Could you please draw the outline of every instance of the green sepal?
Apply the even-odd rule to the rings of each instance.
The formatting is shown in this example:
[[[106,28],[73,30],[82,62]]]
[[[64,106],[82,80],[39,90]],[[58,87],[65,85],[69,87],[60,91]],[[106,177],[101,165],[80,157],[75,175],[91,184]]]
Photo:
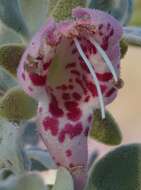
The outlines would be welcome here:
[[[129,145],[124,145],[109,153],[102,158],[95,164],[93,166],[90,171],[89,176],[87,187],[86,186],[85,190],[140,190],[141,188],[141,179],[140,181],[141,171],[141,144],[131,144]]]
[[[22,56],[25,50],[25,46],[22,44],[8,44],[0,46],[0,66],[4,67],[7,70],[13,75],[16,76],[17,74],[17,68],[21,59]]]
[[[126,54],[128,50],[128,43],[125,41],[127,40],[121,39],[120,44],[120,51],[121,59],[124,58],[124,57]]]
[[[19,122],[23,120],[27,120],[35,116],[36,112],[37,104],[34,99],[33,99],[26,94],[23,90],[18,87],[14,87],[6,92],[5,95],[1,98],[0,103],[0,116],[1,116],[9,120],[10,121]]]
[[[97,140],[105,144],[110,145],[117,145],[121,143],[122,139],[121,131],[120,130],[117,123],[110,113],[107,110],[106,113],[106,118],[104,119],[101,118],[101,114],[100,110],[95,110],[94,115],[93,124],[92,128],[90,132],[90,136],[96,140]]]
[[[55,1],[49,0],[49,4],[50,6],[48,7],[53,8],[52,10],[48,10],[49,14],[50,12],[49,16],[53,16],[55,19],[59,21],[59,20],[63,20],[71,17],[72,11],[72,9],[77,7],[80,6],[85,7],[86,3],[86,0],[61,0]],[[55,7],[53,4],[51,3],[55,3]]]

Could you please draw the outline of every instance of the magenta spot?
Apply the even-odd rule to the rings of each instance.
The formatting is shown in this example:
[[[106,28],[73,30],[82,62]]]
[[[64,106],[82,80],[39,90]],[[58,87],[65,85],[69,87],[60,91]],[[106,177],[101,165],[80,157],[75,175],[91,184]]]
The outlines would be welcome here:
[[[25,80],[25,74],[23,72],[22,75],[21,75],[23,80]]]
[[[75,137],[80,135],[82,133],[83,129],[82,124],[80,123],[75,124],[77,125],[67,124],[65,126],[61,131],[59,135],[59,142],[61,143],[65,142],[64,141],[67,134],[70,138],[71,139]]]
[[[29,86],[28,88],[30,92],[31,91],[32,93],[33,89],[33,88]]]
[[[71,73],[75,75],[80,76],[80,73],[76,70],[71,70]]]
[[[62,130],[59,135],[59,142],[62,143],[64,142],[65,138],[65,132]]]
[[[58,107],[58,103],[54,95],[52,93],[51,98],[51,103],[49,105],[49,110],[52,115],[56,117],[62,117],[64,113],[63,114],[63,110]]]
[[[85,97],[84,102],[88,102],[90,100],[90,96],[86,96],[86,99]]]
[[[88,89],[89,89],[93,96],[94,97],[98,95],[97,92],[97,90],[95,84],[91,83],[93,82],[88,82],[87,85]]]
[[[56,87],[56,89],[60,89],[64,91],[65,91],[69,88],[64,84],[63,85]]]
[[[67,113],[67,115],[68,119],[72,121],[76,121],[80,119],[82,115],[82,111],[78,108],[76,108],[71,111]]]
[[[75,109],[76,109],[76,108],[78,105],[78,103],[74,101],[67,101],[66,103],[65,101],[65,106],[67,110],[72,111]]]
[[[81,98],[80,94],[76,92],[75,91],[72,95],[74,98],[75,99],[79,101]]]
[[[105,73],[101,74],[103,73],[96,73],[97,77],[99,80],[104,82],[107,81],[111,80],[113,77],[112,73],[106,72]]]
[[[110,32],[109,37],[113,36],[114,34],[114,30],[113,28]]]
[[[76,63],[74,62],[67,64],[65,68],[67,69],[70,68],[74,68],[76,65]]]
[[[72,152],[69,148],[66,152],[66,156],[68,157],[72,156]]]
[[[79,83],[79,85],[82,89],[84,92],[85,95],[87,93],[87,91],[83,83],[84,82],[79,79],[80,78],[75,78],[77,79],[75,80],[78,85]]]
[[[87,137],[89,133],[89,127],[87,127],[84,132],[84,135]]]
[[[70,94],[68,93],[63,93],[62,98],[65,100],[69,100],[70,98]]]
[[[61,166],[61,165],[58,161],[56,164],[58,167]]]
[[[90,72],[87,66],[82,59],[81,61],[80,59],[80,64],[82,69],[88,73],[90,73]]]
[[[41,86],[45,85],[46,81],[46,76],[42,76],[35,73],[30,73],[29,76],[32,82],[35,86]]]
[[[92,116],[91,114],[88,118],[88,122],[91,123],[92,121]]]
[[[111,88],[106,94],[106,95],[104,96],[109,97],[114,93],[115,93],[116,89],[115,88]]]
[[[76,166],[72,163],[70,163],[69,166],[71,168],[72,168]]]
[[[101,47],[105,50],[109,49],[108,48],[108,38],[110,37],[104,37],[102,42]]]
[[[70,88],[68,89],[72,89],[71,90],[75,87],[72,85],[67,86]]]
[[[46,117],[43,121],[43,125],[45,130],[48,131],[46,130],[50,130],[52,135],[55,136],[56,136],[58,132],[58,128],[59,122],[56,118],[48,117]]]
[[[43,64],[43,69],[46,70],[48,69],[51,63],[51,60],[50,62]]]
[[[70,84],[72,82],[74,81],[71,79],[69,79]]]
[[[102,25],[101,23],[98,28],[100,30],[104,27],[103,23]]]
[[[75,47],[72,51],[72,53],[73,55],[77,53],[77,49]]]
[[[39,107],[38,110],[39,113],[42,113],[43,112],[43,108],[41,107]]]

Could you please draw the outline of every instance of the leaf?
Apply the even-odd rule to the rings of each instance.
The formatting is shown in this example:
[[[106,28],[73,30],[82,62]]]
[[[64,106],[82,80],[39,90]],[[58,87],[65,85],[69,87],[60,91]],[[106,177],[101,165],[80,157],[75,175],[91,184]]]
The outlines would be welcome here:
[[[30,33],[33,35],[36,31],[37,32],[42,25],[47,22],[47,1],[49,0],[20,0],[23,13],[23,15],[25,19],[29,29],[30,29]]]
[[[12,124],[6,121],[1,119],[0,122],[0,168],[4,163],[4,167],[5,167],[13,171],[17,174],[22,173],[25,169],[25,161],[23,156],[23,152],[21,148],[19,139],[18,138],[18,129]]]
[[[90,136],[95,139],[105,144],[110,145],[117,145],[121,143],[122,139],[121,131],[120,130],[117,123],[116,122],[112,116],[107,110],[106,113],[106,118],[102,120],[100,110],[96,110],[94,113],[93,126],[90,132]]]
[[[93,151],[91,155],[90,156],[89,160],[88,161],[88,169],[90,169],[93,164],[97,159],[99,155],[98,151]]]
[[[51,12],[56,5],[59,0],[47,0],[48,2],[48,14],[49,16]]]
[[[126,40],[125,39],[121,39],[120,42],[120,55],[122,60],[126,54],[128,50],[128,44]]]
[[[140,176],[141,170],[141,144],[128,144],[130,145],[125,145],[120,147],[109,153],[102,158],[94,165],[90,171],[89,176],[87,187],[86,186],[85,190],[140,190],[141,188]]]
[[[22,139],[23,143],[26,147],[26,145],[36,146],[38,144],[39,140],[38,126],[36,122],[36,118],[35,120],[33,119],[30,121],[28,121],[24,122],[24,125],[20,127],[22,127]]]
[[[22,44],[8,44],[0,46],[0,65],[4,67],[6,69],[13,75],[16,77],[17,73],[17,68],[19,64],[21,58],[24,52],[25,48],[26,47]]]
[[[10,3],[9,4],[9,0],[1,0],[0,3],[0,18],[5,25],[13,29],[18,33],[24,37],[26,39],[30,38],[29,37],[29,33],[24,19],[22,15],[21,8],[19,2],[19,0],[14,0],[10,1]]]
[[[21,43],[21,40],[20,35],[19,35],[13,30],[12,30],[4,25],[1,21],[0,19],[0,45],[8,43]]]
[[[115,0],[117,1],[113,0],[88,0],[88,5],[90,8],[94,8],[99,9],[105,11],[109,13],[117,19],[124,25],[126,25],[129,21],[132,15],[133,9],[133,0]]]
[[[84,7],[86,3],[86,0],[66,0],[68,1],[64,0],[58,0],[56,4],[52,10],[50,11],[49,9],[50,15],[51,16],[52,16],[57,20],[63,20],[68,18],[71,17],[72,13],[72,9],[78,6],[80,6]],[[51,1],[53,0],[48,0]]]
[[[5,118],[9,120],[10,121],[18,122],[20,121],[29,119],[35,116],[36,112],[37,104],[34,99],[33,99],[26,94],[23,90],[18,87],[15,87],[7,91],[5,95],[1,98],[0,103],[0,115]]]
[[[6,91],[11,88],[17,85],[18,84],[16,80],[15,81],[15,77],[14,79],[13,76],[9,74],[6,70],[1,67],[0,68],[0,96],[3,96]]]
[[[129,43],[134,45],[141,46],[141,28],[139,27],[124,27],[124,33],[123,38]]]
[[[31,172],[33,173],[25,173],[24,175],[20,175],[16,177],[11,177],[4,181],[0,183],[0,190],[47,190],[47,188],[44,183],[42,179],[39,175],[40,174],[33,172],[35,173]]]
[[[37,148],[28,148],[30,149],[25,149],[27,157],[28,157],[28,159],[37,161],[43,165],[44,167],[44,168],[48,169],[52,169],[56,167],[55,164],[47,151]]]
[[[62,167],[58,169],[56,181],[54,187],[53,186],[52,190],[74,190],[74,186],[72,177],[68,170]]]
[[[0,180],[5,180],[13,175],[14,175],[13,171],[9,169],[5,168],[1,168],[3,169],[0,169]]]

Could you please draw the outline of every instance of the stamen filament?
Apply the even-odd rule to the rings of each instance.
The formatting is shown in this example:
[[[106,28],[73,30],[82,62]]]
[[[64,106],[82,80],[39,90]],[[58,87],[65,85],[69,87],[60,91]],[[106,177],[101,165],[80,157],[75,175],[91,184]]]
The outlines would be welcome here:
[[[117,83],[118,79],[118,78],[114,68],[109,58],[105,52],[100,46],[93,38],[89,38],[90,42],[94,45],[103,59],[107,65],[109,69],[113,75],[114,78]]]
[[[74,42],[79,53],[82,58],[86,64],[92,76],[96,86],[98,94],[100,104],[101,110],[102,119],[106,118],[105,117],[105,109],[103,97],[100,85],[95,72],[91,64],[86,56],[83,51],[77,38],[76,39],[75,37]]]

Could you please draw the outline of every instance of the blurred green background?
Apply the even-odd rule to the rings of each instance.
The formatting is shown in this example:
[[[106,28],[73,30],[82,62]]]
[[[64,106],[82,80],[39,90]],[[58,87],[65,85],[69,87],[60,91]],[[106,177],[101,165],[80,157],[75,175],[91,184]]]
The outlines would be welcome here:
[[[135,9],[133,10],[135,10],[131,21],[130,24],[132,25],[141,26],[141,0],[135,0]]]

